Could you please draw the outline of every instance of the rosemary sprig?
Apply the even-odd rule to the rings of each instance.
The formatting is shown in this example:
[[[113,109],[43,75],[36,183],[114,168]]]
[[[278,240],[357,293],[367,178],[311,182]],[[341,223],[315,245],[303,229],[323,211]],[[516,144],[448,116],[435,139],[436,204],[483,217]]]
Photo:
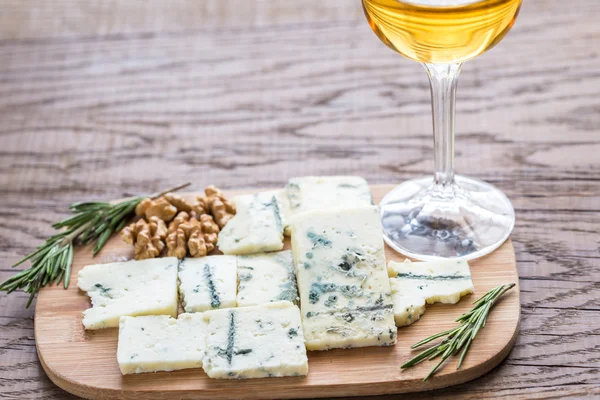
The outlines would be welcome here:
[[[125,225],[138,204],[146,197],[157,198],[169,192],[176,191],[191,185],[187,183],[149,196],[134,197],[115,204],[106,202],[81,202],[72,204],[69,208],[74,215],[52,225],[53,228],[61,231],[50,237],[32,253],[13,265],[14,268],[28,260],[32,263],[30,267],[17,273],[0,284],[0,291],[12,292],[20,288],[30,295],[26,307],[29,307],[35,295],[41,287],[54,282],[63,283],[64,288],[68,288],[73,258],[74,246],[95,243],[93,250],[94,256],[101,250],[113,233],[120,231]]]
[[[468,312],[460,316],[456,321],[462,323],[458,327],[433,335],[411,346],[412,349],[417,348],[438,338],[446,336],[441,342],[422,352],[401,366],[402,369],[411,367],[425,360],[432,360],[440,356],[443,356],[439,362],[422,381],[425,381],[433,375],[448,358],[457,354],[462,349],[457,366],[457,370],[460,368],[471,343],[479,331],[485,326],[488,315],[492,307],[501,296],[507,291],[514,287],[514,283],[499,286],[491,290],[472,304],[476,305]]]

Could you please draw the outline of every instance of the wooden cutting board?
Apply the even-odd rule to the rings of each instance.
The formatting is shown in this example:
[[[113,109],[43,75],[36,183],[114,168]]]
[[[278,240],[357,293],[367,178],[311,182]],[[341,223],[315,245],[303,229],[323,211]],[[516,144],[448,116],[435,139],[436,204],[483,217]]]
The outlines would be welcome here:
[[[240,380],[210,380],[201,369],[197,369],[121,376],[116,359],[118,329],[84,331],[81,321],[83,310],[90,307],[89,298],[76,287],[77,271],[89,264],[112,262],[132,258],[132,248],[115,235],[97,257],[92,258],[90,248],[76,250],[69,289],[65,290],[60,286],[47,287],[39,292],[35,314],[35,340],[40,361],[46,373],[55,384],[69,392],[89,399],[158,399],[189,398],[224,399],[301,398],[372,395],[424,391],[463,383],[485,374],[501,362],[510,351],[517,337],[520,315],[518,278],[514,251],[510,239],[492,254],[470,262],[476,293],[465,297],[456,305],[430,304],[421,319],[412,325],[398,330],[397,346],[309,352],[309,376]],[[451,360],[432,378],[425,383],[421,380],[433,366],[433,362],[426,362],[407,370],[401,370],[400,365],[417,353],[410,350],[410,346],[425,337],[456,326],[455,319],[461,314],[469,310],[473,301],[495,286],[512,281],[518,285],[506,294],[496,305],[483,329],[473,343],[460,371],[456,371],[456,360]],[[388,185],[371,186],[374,199],[377,203],[393,186]],[[402,256],[386,246],[387,260],[405,260]],[[289,249],[289,238],[285,246]],[[193,198],[193,193],[185,196]]]

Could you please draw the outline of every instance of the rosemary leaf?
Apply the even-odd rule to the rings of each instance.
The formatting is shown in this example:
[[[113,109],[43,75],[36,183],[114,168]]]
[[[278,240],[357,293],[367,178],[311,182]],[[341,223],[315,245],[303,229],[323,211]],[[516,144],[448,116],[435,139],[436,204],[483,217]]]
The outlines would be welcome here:
[[[411,367],[415,365],[428,358],[429,356],[437,351],[437,347],[433,347],[429,349],[422,352],[418,355],[401,366],[403,369]]]
[[[64,269],[61,269],[56,279],[57,286],[59,286],[62,282],[62,278],[64,274]]]
[[[73,256],[73,245],[72,243],[68,245],[68,258],[66,263],[64,267],[63,268],[65,272],[64,277],[64,289],[68,288],[71,271]]]
[[[422,345],[427,343],[440,337],[445,336],[456,330],[458,328],[454,328],[447,331],[442,332],[431,336],[411,346],[412,349],[419,347]]]
[[[94,256],[98,253],[108,240],[113,233],[113,229],[105,229],[100,235],[95,245],[93,250],[93,254]]]
[[[423,380],[424,381],[425,381],[431,377],[444,362],[445,360],[446,362],[446,358],[442,358],[438,364],[433,368]]]
[[[428,358],[428,361],[430,361],[445,353],[447,349],[446,347],[435,347],[436,351]]]
[[[471,342],[474,339],[470,336],[468,336],[467,339],[466,345],[463,350],[460,356],[457,366],[457,370],[460,369],[461,366],[465,356],[470,346]]]

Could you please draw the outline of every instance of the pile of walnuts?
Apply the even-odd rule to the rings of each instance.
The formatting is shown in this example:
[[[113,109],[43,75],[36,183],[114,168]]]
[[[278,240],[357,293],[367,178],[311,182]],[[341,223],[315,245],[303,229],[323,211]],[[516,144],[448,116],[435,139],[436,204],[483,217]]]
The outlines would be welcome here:
[[[225,198],[219,189],[211,185],[205,189],[205,196],[198,196],[195,203],[191,204],[179,195],[169,193],[157,199],[146,198],[139,203],[135,211],[136,215],[142,218],[122,229],[121,236],[124,241],[134,246],[134,259],[139,260],[159,257],[166,247],[168,256],[172,256],[182,259],[188,254],[193,257],[201,257],[206,255],[214,249],[217,242],[219,232],[236,213],[234,204]]]

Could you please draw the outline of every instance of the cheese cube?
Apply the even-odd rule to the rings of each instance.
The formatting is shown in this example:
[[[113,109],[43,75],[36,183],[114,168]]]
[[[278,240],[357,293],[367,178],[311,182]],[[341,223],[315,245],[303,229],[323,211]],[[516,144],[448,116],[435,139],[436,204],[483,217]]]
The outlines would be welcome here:
[[[395,319],[397,326],[409,325],[419,319],[425,310],[425,303],[432,304],[437,302],[453,304],[457,303],[462,296],[473,292],[474,288],[468,263],[466,261],[446,260],[423,262],[411,262],[407,260],[403,263],[389,261],[388,266],[388,272],[393,295]]]
[[[233,199],[236,205],[237,213],[225,226],[220,232],[218,238],[218,249],[225,254],[242,255],[281,250],[283,246],[283,219],[279,198],[282,191],[270,191],[255,194],[239,196]]]
[[[308,363],[299,310],[293,303],[284,301],[270,303],[258,306],[209,311],[203,314],[208,324],[206,338],[206,354],[203,361],[203,369],[210,378],[232,379],[295,376],[308,374]]]
[[[386,270],[382,230],[377,207],[370,206],[351,209],[305,212],[296,216],[292,226],[292,246],[301,301],[304,334],[308,350],[323,350],[337,348],[358,347],[395,344],[397,331],[394,323],[391,291]]]
[[[177,290],[177,258],[169,257],[144,260],[85,266],[78,274],[78,286],[81,290],[86,291],[92,302],[92,308],[85,310],[83,321],[85,328],[92,330],[119,326],[119,317],[124,316],[157,315],[166,315],[177,316],[178,301]]]
[[[291,178],[285,188],[285,196],[284,207],[287,211],[287,221],[290,222],[294,215],[307,211],[360,207],[365,206],[373,205],[372,196],[368,184],[365,179],[355,176],[326,176],[322,177],[308,176],[307,177]],[[290,227],[286,225],[286,234],[290,234]]]
[[[166,316],[121,317],[119,327],[117,359],[122,375],[137,373],[163,371],[170,371],[189,368],[201,368],[204,355],[206,324],[201,313],[194,314],[182,314],[176,319]]]
[[[237,304],[239,307],[257,305],[271,302],[284,300],[294,302],[298,301],[298,295],[294,268],[291,250],[278,252],[244,256],[238,256],[237,262],[238,278],[239,282],[237,298]]]
[[[186,312],[200,312],[213,309],[236,307],[236,288],[237,284],[236,265],[236,256],[217,255],[198,258],[186,258],[180,261],[178,274],[179,286],[183,307]]]

